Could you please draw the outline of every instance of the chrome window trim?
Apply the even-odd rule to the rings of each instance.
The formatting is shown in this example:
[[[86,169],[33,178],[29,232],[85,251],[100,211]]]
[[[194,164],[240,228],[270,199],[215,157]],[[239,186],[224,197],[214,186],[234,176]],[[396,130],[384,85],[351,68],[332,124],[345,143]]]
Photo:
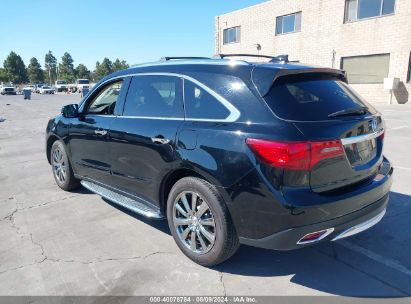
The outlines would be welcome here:
[[[122,75],[117,76],[106,80],[95,87],[93,89],[89,94],[90,97],[94,92],[98,90],[106,84],[114,81],[117,79],[123,79],[127,77],[152,76],[167,76],[178,77],[191,82],[197,85],[203,89],[210,94],[222,104],[230,113],[226,118],[222,119],[191,118],[190,117],[180,118],[153,117],[131,116],[122,116],[120,115],[116,117],[137,118],[155,119],[170,120],[184,120],[188,121],[211,122],[235,122],[239,118],[241,114],[239,110],[227,100],[223,97],[207,86],[199,81],[189,76],[182,74],[177,73],[157,72],[151,72],[149,73],[133,73]],[[82,103],[89,101],[85,98]],[[184,83],[183,85],[183,92],[184,90]]]
[[[124,115],[120,115],[116,117],[119,118],[124,118],[129,119],[133,118],[144,119],[148,119],[165,120],[171,120],[180,121],[184,121],[184,118],[172,117],[158,117],[140,116],[134,116],[128,115],[130,116]]]
[[[351,137],[346,138],[342,138],[341,141],[343,145],[347,145],[373,139],[378,137],[384,133],[384,128],[381,128],[381,129],[373,133],[362,135]]]

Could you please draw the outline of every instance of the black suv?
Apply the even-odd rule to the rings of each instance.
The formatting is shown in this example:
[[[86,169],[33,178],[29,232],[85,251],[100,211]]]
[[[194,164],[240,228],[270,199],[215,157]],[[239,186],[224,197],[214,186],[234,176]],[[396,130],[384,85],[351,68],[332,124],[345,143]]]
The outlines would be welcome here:
[[[233,59],[169,58],[157,63],[141,65],[117,72],[101,80],[78,105],[63,106],[62,113],[49,121],[46,134],[47,156],[58,186],[65,190],[72,190],[80,185],[123,207],[150,218],[167,218],[171,232],[178,246],[189,258],[202,265],[214,265],[228,259],[243,244],[279,250],[289,250],[328,240],[336,240],[358,233],[377,223],[385,214],[392,177],[393,167],[383,155],[384,125],[381,115],[348,86],[345,73],[341,70],[313,67],[289,63],[286,56],[269,58],[268,62],[259,63]]]

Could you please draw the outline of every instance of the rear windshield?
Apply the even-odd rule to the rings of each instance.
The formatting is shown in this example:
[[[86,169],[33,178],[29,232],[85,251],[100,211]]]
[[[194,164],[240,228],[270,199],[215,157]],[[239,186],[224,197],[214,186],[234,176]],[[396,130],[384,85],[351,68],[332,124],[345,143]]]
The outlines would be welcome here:
[[[368,107],[369,105],[365,102],[344,82],[336,79],[304,77],[284,77],[275,82],[269,93],[264,98],[272,110],[279,118],[290,120],[306,121],[329,120],[328,115],[338,111],[350,108],[355,108]]]

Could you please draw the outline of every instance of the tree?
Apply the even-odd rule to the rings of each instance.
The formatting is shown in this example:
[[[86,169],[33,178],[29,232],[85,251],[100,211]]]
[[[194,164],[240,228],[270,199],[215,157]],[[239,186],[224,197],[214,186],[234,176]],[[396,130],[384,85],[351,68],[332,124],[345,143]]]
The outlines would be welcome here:
[[[5,60],[3,65],[7,75],[8,75],[9,81],[13,82],[15,84],[19,84],[24,83],[28,81],[27,71],[24,63],[21,57],[14,52],[11,52]]]
[[[43,71],[41,68],[41,66],[38,61],[34,56],[32,59],[31,57],[30,63],[28,66],[28,77],[30,82],[33,83],[40,83],[44,82],[44,76]]]
[[[84,64],[80,64],[76,67],[75,71],[75,75],[77,79],[90,79],[91,74],[90,72]]]
[[[59,66],[59,78],[63,80],[65,80],[69,82],[74,82],[75,80],[73,60],[71,55],[67,52],[66,51],[62,57],[62,62]]]
[[[45,69],[46,79],[48,83],[53,84],[56,79],[57,60],[54,56],[50,50],[49,51],[45,56]]]
[[[121,62],[118,58],[113,62],[112,66],[112,70],[113,72],[129,68],[129,66],[125,60],[121,60]]]
[[[101,79],[111,73],[112,73],[112,69],[113,65],[111,61],[107,58],[104,58],[101,64],[97,60],[96,65],[96,67],[93,73],[93,80],[96,81],[100,80]]]
[[[7,82],[9,81],[9,77],[5,69],[4,68],[0,68],[0,82]]]

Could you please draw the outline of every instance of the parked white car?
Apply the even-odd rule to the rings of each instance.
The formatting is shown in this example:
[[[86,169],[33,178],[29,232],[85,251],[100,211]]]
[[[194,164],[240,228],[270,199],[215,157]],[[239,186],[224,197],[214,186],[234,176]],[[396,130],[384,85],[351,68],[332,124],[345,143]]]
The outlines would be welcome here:
[[[26,89],[30,89],[33,94],[35,91],[35,85],[28,85],[24,88]]]
[[[53,94],[55,93],[54,89],[49,86],[44,85],[44,86],[41,87],[39,91],[41,95],[42,94]]]
[[[90,89],[90,80],[86,79],[77,79],[76,84],[76,91],[80,93],[81,93],[83,88],[88,89]]]
[[[37,84],[36,83],[34,92],[36,93],[40,93],[40,89],[45,85],[43,84]]]
[[[15,95],[17,94],[14,86],[8,85],[4,85],[0,87],[0,94],[3,95]]]
[[[67,92],[68,90],[68,83],[66,81],[62,80],[58,80],[56,81],[55,82],[55,88],[57,92]]]

